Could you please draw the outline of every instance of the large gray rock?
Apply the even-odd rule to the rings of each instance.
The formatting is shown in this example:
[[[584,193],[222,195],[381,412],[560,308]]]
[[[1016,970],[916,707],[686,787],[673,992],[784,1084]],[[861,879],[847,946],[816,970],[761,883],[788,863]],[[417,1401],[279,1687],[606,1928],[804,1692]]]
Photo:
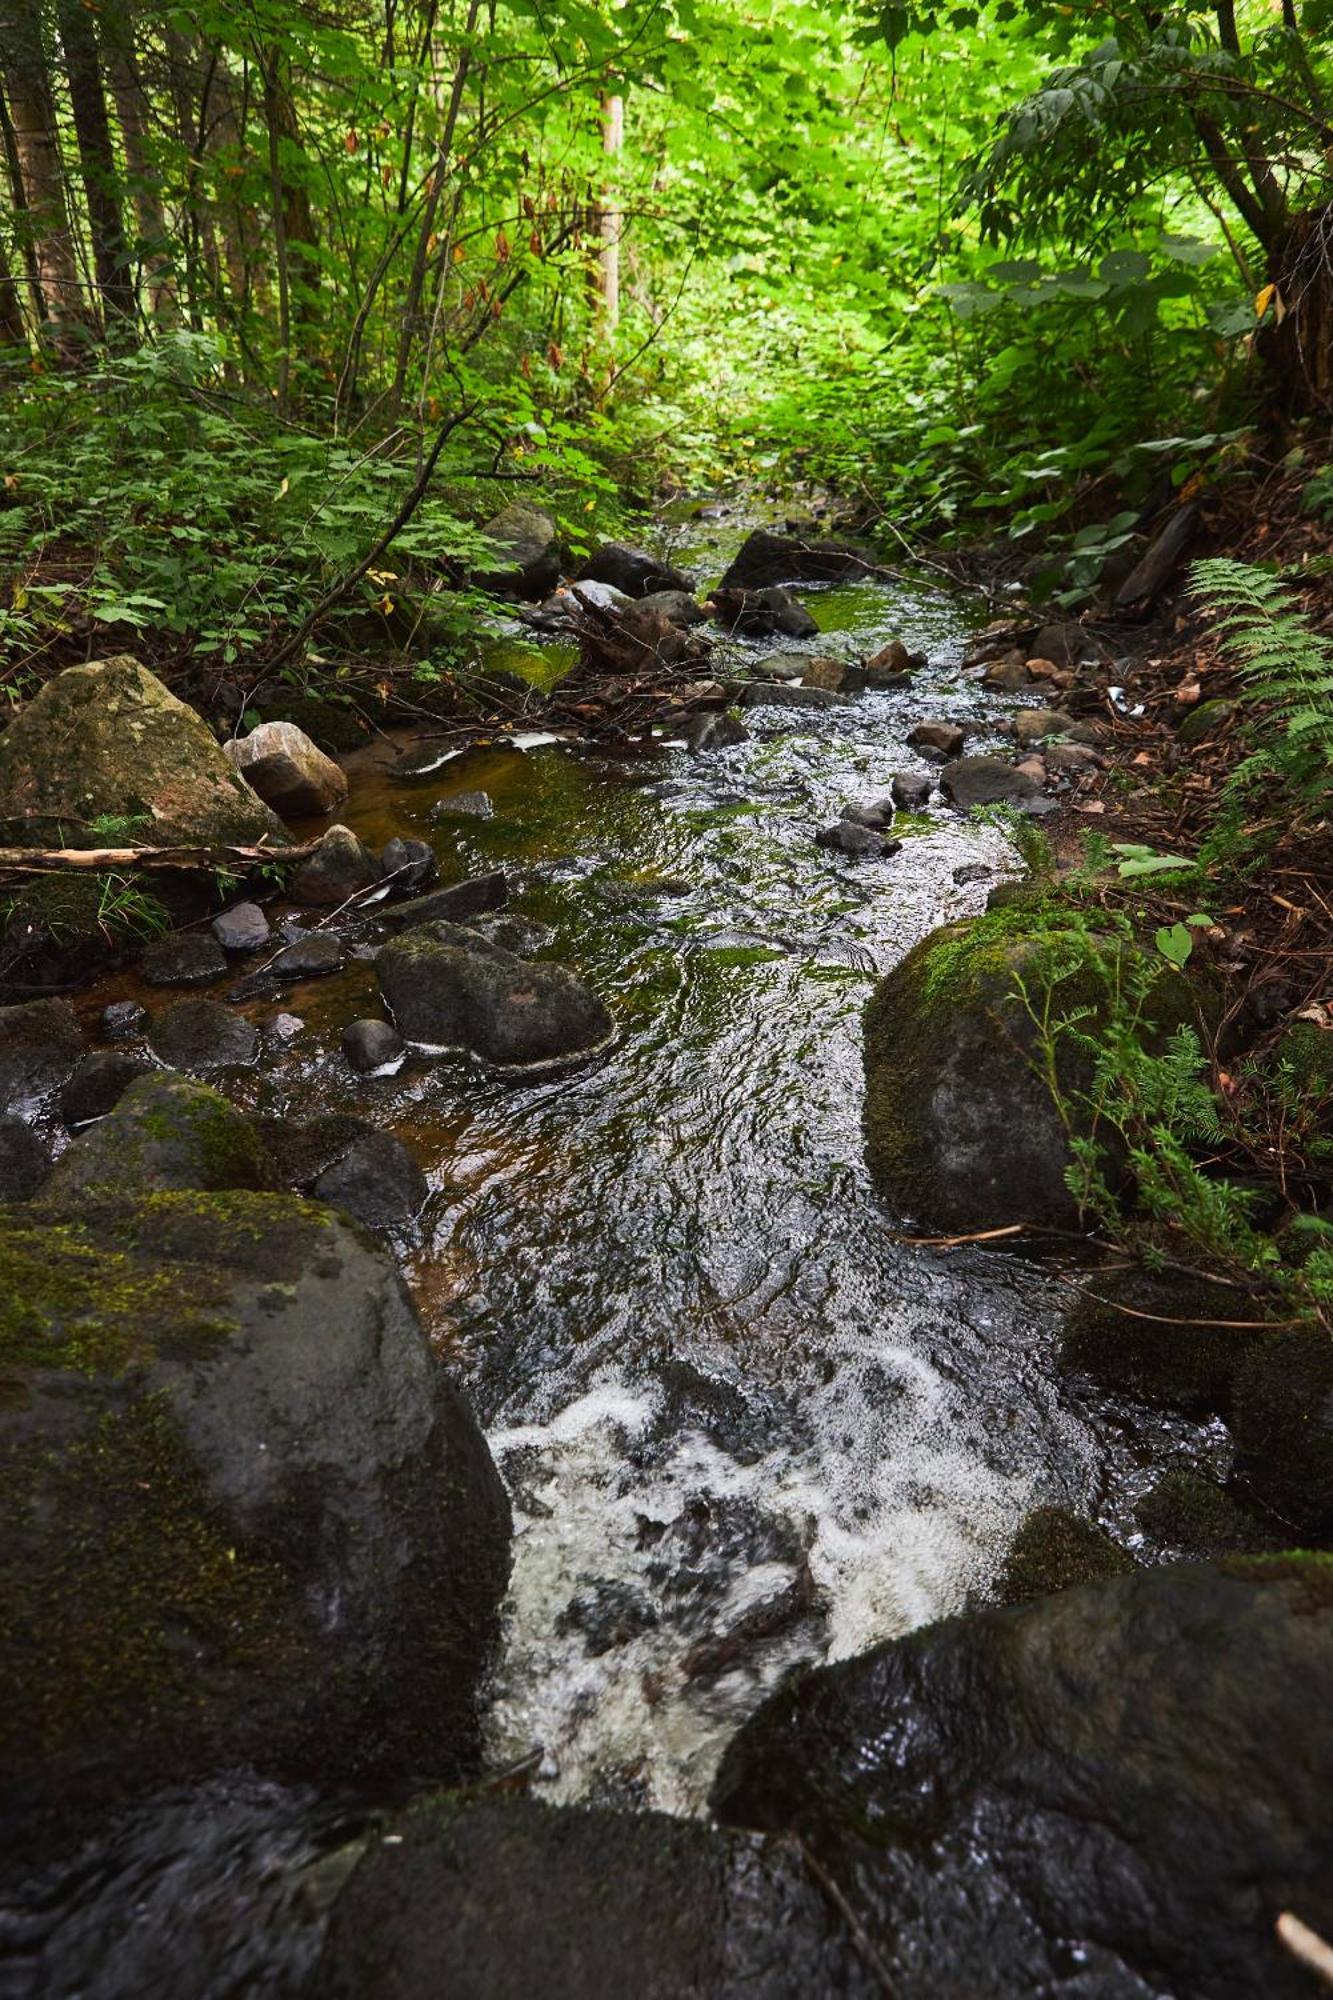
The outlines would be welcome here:
[[[874,568],[874,554],[855,545],[831,540],[816,532],[806,536],[755,529],[747,537],[722,578],[719,588],[752,590],[793,582],[826,582],[866,576]]]
[[[1289,1908],[1327,1937],[1333,1930],[1333,1845],[1326,1804],[1333,1777],[1333,1737],[1319,1725],[1333,1691],[1333,1586],[1327,1557],[1293,1557],[1146,1571],[930,1628],[803,1679],[768,1702],[729,1746],[714,1792],[716,1810],[731,1824],[795,1835],[824,1871],[884,1968],[884,1987],[905,2000],[984,1994],[1134,2000],[1167,1993],[1197,2000],[1305,2000],[1312,1981],[1275,1942],[1275,1918]]]
[[[291,721],[262,722],[245,737],[227,740],[223,751],[257,794],[277,812],[287,818],[325,814],[340,809],[348,795],[348,781],[340,766],[318,748],[306,733]]]
[[[751,590],[718,588],[712,595],[718,622],[726,629],[748,637],[784,636],[799,639],[816,637],[819,629],[813,616],[790,591],[778,587]]]
[[[375,962],[383,994],[406,1040],[430,1048],[464,1047],[499,1065],[547,1063],[581,1053],[606,1042],[613,1029],[611,1018],[601,1001],[572,973],[558,964],[526,961],[457,926],[438,924],[408,931],[381,949]]]
[[[482,531],[490,543],[490,557],[473,572],[472,581],[480,588],[501,596],[538,602],[551,592],[560,578],[562,563],[559,535],[553,518],[541,510],[525,503],[513,503],[487,522]]]
[[[129,1081],[112,1110],[75,1138],[57,1162],[46,1192],[49,1204],[68,1204],[97,1188],[138,1194],[159,1190],[261,1189],[272,1185],[272,1170],[252,1123],[213,1089],[175,1072],[152,1070]]]
[[[9,1284],[0,1314],[0,1488],[7,1498],[0,1576],[0,1807],[12,1828],[22,1810],[71,1809],[237,1765],[316,1778],[325,1786],[426,1770],[464,1775],[476,1761],[474,1698],[507,1572],[508,1506],[479,1428],[441,1373],[393,1263],[332,1211],[285,1195],[162,1193],[84,1197],[75,1216],[29,1207],[0,1212],[0,1251]]]
[[[62,671],[28,702],[0,738],[0,823],[29,845],[58,828],[69,845],[106,845],[89,831],[90,823],[107,815],[125,823],[117,845],[212,844],[290,844],[284,825],[234,770],[201,718],[131,656],[119,656]]]
[[[881,1193],[916,1219],[941,1230],[972,1231],[1017,1224],[1065,1230],[1079,1227],[1079,1208],[1065,1180],[1072,1162],[1069,1127],[1044,1078],[1046,1061],[1034,1015],[1082,1015],[1081,1031],[1091,1034],[1107,1003],[1109,984],[1098,977],[1081,934],[1042,927],[1038,919],[1024,936],[1020,912],[1008,910],[938,930],[916,947],[876,988],[865,1014],[866,1125],[869,1166]],[[1086,1133],[1090,1119],[1082,1101],[1091,1084],[1092,1059],[1077,1037],[1058,1036],[1053,1054],[1065,1112],[1074,1130]],[[1163,1031],[1195,1017],[1191,991],[1166,965],[1149,967],[1154,981],[1144,1009]],[[1133,948],[1107,940],[1102,948],[1110,959]],[[1105,1169],[1117,1172],[1119,1158],[1108,1150]]]
[[[1000,758],[987,755],[959,757],[944,766],[940,774],[941,790],[960,811],[996,804],[1022,804],[1039,793],[1041,788],[1033,777]]]
[[[623,1814],[597,1808],[554,1808],[523,1800],[425,1799],[396,1821],[368,1852],[338,1902],[314,1985],[323,2000],[437,2000],[446,1992],[455,2000],[691,2000],[870,2000],[879,1992],[837,1917],[790,1848],[656,1813]]]
[[[612,586],[633,600],[668,592],[692,593],[692,581],[669,564],[647,553],[619,544],[604,544],[587,560],[576,574],[576,581],[588,580]]]

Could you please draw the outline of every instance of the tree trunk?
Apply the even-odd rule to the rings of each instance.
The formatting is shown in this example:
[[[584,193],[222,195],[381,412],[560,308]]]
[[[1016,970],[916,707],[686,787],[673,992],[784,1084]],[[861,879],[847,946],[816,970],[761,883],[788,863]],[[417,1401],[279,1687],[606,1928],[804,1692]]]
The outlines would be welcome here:
[[[108,332],[118,325],[124,331],[133,325],[136,306],[122,215],[120,177],[112,143],[93,17],[81,0],[58,0],[58,21],[85,194],[95,271]]]
[[[132,21],[127,11],[119,5],[105,9],[102,16],[103,49],[109,85],[115,102],[125,160],[127,185],[137,230],[137,254],[141,261],[149,315],[156,324],[165,327],[176,324],[179,316],[172,260],[172,249],[157,177],[150,155],[148,132],[148,100],[136,61]]]
[[[64,359],[75,359],[98,329],[80,272],[66,197],[65,180],[37,0],[3,0],[0,32],[5,87],[41,295],[44,339]]]
[[[613,337],[620,322],[620,239],[623,219],[615,205],[615,192],[608,188],[603,190],[599,208],[599,231],[601,242],[598,261],[598,289],[600,330],[605,340]],[[607,95],[602,98],[602,145],[604,154],[610,159],[616,158],[623,149],[624,119],[623,99],[618,95]]]
[[[26,345],[26,334],[18,279],[11,269],[4,246],[0,242],[0,348],[19,347]]]
[[[16,137],[3,89],[0,89],[0,139],[3,143],[5,169],[11,196],[15,233],[21,251],[31,304],[31,317],[34,325],[40,327],[46,319],[45,306]]]
[[[1288,227],[1283,243],[1270,254],[1269,275],[1275,289],[1269,309],[1272,316],[1256,343],[1269,372],[1277,404],[1290,415],[1326,414],[1333,410],[1333,272],[1328,261],[1333,250],[1333,202],[1297,215]]]

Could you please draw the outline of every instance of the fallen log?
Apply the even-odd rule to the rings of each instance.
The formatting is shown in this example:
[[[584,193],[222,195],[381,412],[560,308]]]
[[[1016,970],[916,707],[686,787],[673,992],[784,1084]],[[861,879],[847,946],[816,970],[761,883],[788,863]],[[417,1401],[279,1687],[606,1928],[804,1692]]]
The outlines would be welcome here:
[[[248,846],[195,846],[79,849],[0,848],[0,872],[47,872],[63,870],[101,871],[135,867],[151,870],[232,869],[276,861],[289,864],[309,857],[320,844],[317,839],[288,847]]]

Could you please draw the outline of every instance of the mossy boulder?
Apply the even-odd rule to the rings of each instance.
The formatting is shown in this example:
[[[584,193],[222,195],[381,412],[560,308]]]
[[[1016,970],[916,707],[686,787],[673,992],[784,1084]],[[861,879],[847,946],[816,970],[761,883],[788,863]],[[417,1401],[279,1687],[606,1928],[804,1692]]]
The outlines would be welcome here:
[[[1234,1373],[1263,1330],[1225,1323],[1258,1319],[1250,1301],[1234,1289],[1202,1279],[1132,1269],[1091,1275],[1066,1318],[1059,1349],[1061,1367],[1094,1380],[1100,1387],[1195,1414],[1225,1414],[1230,1408]]]
[[[1082,1101],[1091,1083],[1093,1061],[1077,1036],[1059,1035],[1051,1052],[1056,1092],[1047,1085],[1048,1056],[1036,1021],[1081,1015],[1080,1032],[1087,1035],[1106,1009],[1111,977],[1142,970],[1151,978],[1150,1008],[1163,1029],[1192,1016],[1189,989],[1163,965],[1160,973],[1127,941],[1089,938],[1068,919],[1025,903],[989,912],[972,922],[944,927],[920,943],[877,987],[865,1013],[866,1135],[871,1174],[884,1197],[929,1227],[967,1232],[1020,1223],[1065,1230],[1077,1228],[1081,1213],[1065,1179],[1071,1162],[1070,1133],[1088,1133],[1091,1119]]]
[[[1291,1529],[1324,1542],[1333,1538],[1333,1344],[1321,1328],[1296,1328],[1274,1330],[1251,1342],[1234,1370],[1227,1420],[1237,1447],[1232,1482],[1241,1496],[1258,1502]]]
[[[627,1814],[589,1807],[554,1807],[522,1799],[444,1797],[426,1798],[393,1822],[367,1852],[338,1901],[312,1989],[324,2000],[437,2000],[446,1993],[471,2000],[612,2000],[688,2000],[815,2000],[815,1995],[870,2000],[882,1990],[859,1958],[844,1924],[792,1848],[658,1813]]]
[[[28,842],[43,838],[78,846],[192,843],[289,844],[285,827],[231,766],[203,720],[132,657],[123,655],[64,670],[47,683],[0,736],[0,834]],[[91,824],[106,818],[118,823],[111,841]]]
[[[1158,1544],[1194,1559],[1273,1552],[1281,1548],[1283,1539],[1272,1526],[1257,1519],[1217,1482],[1187,1468],[1177,1466],[1164,1474],[1136,1505],[1135,1514],[1141,1526]]]
[[[84,1195],[76,1219],[43,1205],[0,1211],[0,1490],[7,1529],[0,1548],[0,1807],[7,1813],[101,1803],[234,1764],[336,1782],[421,1769],[466,1773],[476,1758],[474,1690],[488,1654],[507,1569],[508,1506],[480,1431],[432,1356],[395,1268],[360,1231],[314,1203],[252,1191],[179,1193]]]
[[[724,1823],[795,1837],[836,1889],[899,2000],[934,2000],[941,1994],[1243,1995],[1302,2000],[1310,1981],[1274,1938],[1275,1917],[1289,1908],[1326,1936],[1333,1930],[1333,1871],[1326,1799],[1333,1780],[1333,1737],[1322,1725],[1333,1680],[1333,1559],[1301,1555],[1151,1569],[939,1624],[798,1680],[768,1700],[728,1747],[713,1794]]]
[[[379,950],[375,963],[380,986],[398,1029],[406,1040],[432,1049],[463,1046],[500,1066],[547,1064],[604,1045],[613,1031],[613,1021],[602,1001],[563,965],[524,960],[459,925],[439,923],[409,929]]]
[[[215,1090],[179,1074],[153,1070],[130,1082],[112,1111],[73,1140],[57,1163],[47,1188],[47,1202],[67,1206],[86,1193],[99,1188],[135,1193],[175,1189],[210,1191],[269,1188],[277,1184],[274,1170],[254,1124]]]
[[[1029,1512],[1014,1537],[998,1587],[999,1602],[1011,1604],[1130,1572],[1136,1567],[1132,1557],[1101,1528],[1058,1506],[1042,1506]]]

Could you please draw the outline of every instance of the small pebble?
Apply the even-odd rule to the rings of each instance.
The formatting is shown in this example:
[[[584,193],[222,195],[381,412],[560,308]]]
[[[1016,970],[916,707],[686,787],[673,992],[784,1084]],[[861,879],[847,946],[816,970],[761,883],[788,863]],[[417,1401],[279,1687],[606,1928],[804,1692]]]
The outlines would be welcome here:
[[[131,1040],[139,1037],[147,1027],[149,1018],[147,1009],[137,1001],[128,999],[108,1004],[102,1011],[100,1018],[101,1033],[106,1040],[114,1042]]]

